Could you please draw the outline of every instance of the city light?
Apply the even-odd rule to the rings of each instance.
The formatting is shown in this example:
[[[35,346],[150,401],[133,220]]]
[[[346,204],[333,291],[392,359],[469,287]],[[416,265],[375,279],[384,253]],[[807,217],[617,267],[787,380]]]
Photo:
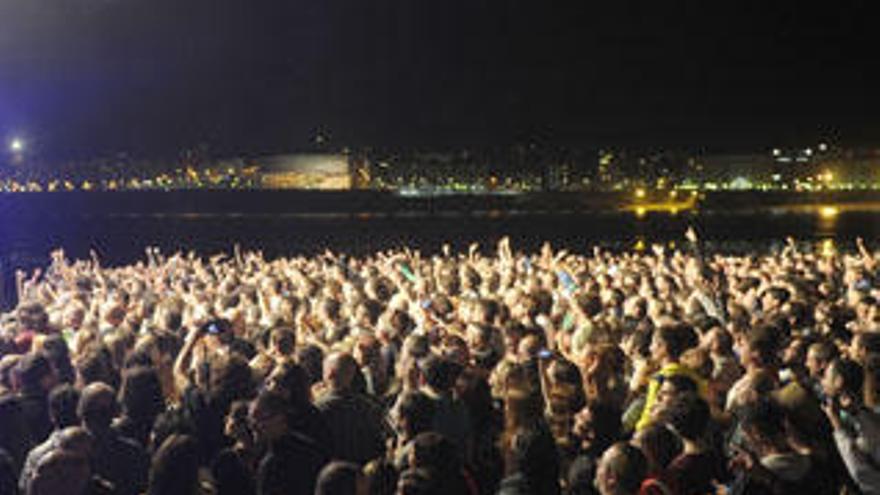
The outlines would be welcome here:
[[[825,150],[826,152],[828,147],[826,143],[819,143],[818,147],[819,151],[824,152]]]
[[[824,206],[819,209],[819,213],[820,217],[828,219],[835,217],[839,214],[839,209],[834,206]]]
[[[24,151],[25,145],[24,141],[20,138],[13,138],[9,144],[9,150],[13,153],[20,153]]]
[[[644,198],[646,193],[644,189],[643,188],[639,188],[635,190],[635,194],[636,198]]]

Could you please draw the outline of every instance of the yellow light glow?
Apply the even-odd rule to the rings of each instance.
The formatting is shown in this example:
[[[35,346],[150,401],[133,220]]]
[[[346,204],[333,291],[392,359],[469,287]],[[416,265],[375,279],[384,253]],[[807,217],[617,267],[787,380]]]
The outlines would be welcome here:
[[[639,188],[635,190],[635,196],[638,198],[644,198],[646,193],[645,194],[645,190],[641,188]]]
[[[673,190],[669,192],[669,196],[672,198],[676,198],[677,196],[677,191],[675,190]]]
[[[836,250],[835,245],[833,239],[825,239],[821,245],[821,252],[823,256],[829,257],[834,256]]]
[[[646,208],[642,207],[637,207],[635,211],[637,217],[644,217],[646,213]]]
[[[645,243],[643,239],[638,239],[640,240],[637,240],[633,248],[637,251],[643,251],[645,248]]]
[[[834,206],[824,206],[819,209],[819,215],[823,218],[833,218],[839,214],[839,209]]]

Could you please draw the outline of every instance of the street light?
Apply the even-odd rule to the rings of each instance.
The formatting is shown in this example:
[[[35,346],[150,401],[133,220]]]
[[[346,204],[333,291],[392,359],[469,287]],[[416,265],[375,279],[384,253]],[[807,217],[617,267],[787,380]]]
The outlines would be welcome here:
[[[9,148],[12,153],[20,153],[24,151],[25,145],[24,141],[20,138],[13,138],[9,144]]]

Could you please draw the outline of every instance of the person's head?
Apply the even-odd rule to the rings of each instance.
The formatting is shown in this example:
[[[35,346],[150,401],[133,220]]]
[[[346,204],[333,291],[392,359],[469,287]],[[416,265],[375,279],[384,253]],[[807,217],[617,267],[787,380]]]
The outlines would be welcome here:
[[[839,358],[834,360],[827,366],[821,383],[825,394],[829,397],[847,400],[859,405],[862,395],[862,390],[864,382],[864,375],[863,368],[853,360]]]
[[[199,447],[194,437],[183,435],[172,435],[164,441],[153,457],[149,474],[148,495],[195,495],[198,491]]]
[[[746,333],[741,350],[741,358],[744,365],[748,367],[761,368],[771,368],[777,364],[779,359],[778,354],[780,337],[779,333],[775,327],[768,325],[759,325]]]
[[[696,442],[702,439],[711,419],[708,403],[694,393],[681,395],[671,400],[664,409],[661,420],[684,440]]]
[[[397,484],[396,495],[438,495],[444,492],[442,481],[437,479],[429,470],[412,468],[404,471],[400,474]]]
[[[72,383],[75,379],[75,373],[71,362],[69,349],[66,342],[61,335],[56,334],[46,336],[43,340],[42,352],[50,362],[57,375],[58,380],[67,383]]]
[[[862,365],[866,363],[868,358],[873,356],[880,355],[880,332],[873,331],[871,332],[859,332],[854,334],[851,343],[849,350],[850,358]]]
[[[697,384],[693,379],[685,375],[671,375],[662,377],[662,381],[658,389],[654,412],[662,411],[667,406],[669,402],[682,395],[690,393],[696,393],[698,389]]]
[[[729,356],[733,355],[733,339],[730,333],[722,327],[718,326],[709,330],[706,335],[707,350],[714,355],[719,356]]]
[[[580,440],[582,448],[597,452],[602,452],[620,438],[622,429],[621,412],[616,408],[601,402],[591,401],[574,416],[574,433]]]
[[[155,419],[149,440],[148,451],[154,453],[159,449],[166,439],[173,435],[196,435],[196,429],[188,415],[180,409],[170,409],[162,413]]]
[[[459,364],[447,359],[432,354],[419,362],[419,367],[423,383],[432,389],[435,393],[447,393],[451,391],[462,368]]]
[[[423,432],[429,430],[433,422],[436,407],[433,400],[423,393],[418,391],[405,391],[399,398],[393,415],[396,423],[396,428],[401,436],[406,439],[410,439]]]
[[[837,348],[828,341],[822,340],[811,344],[808,348],[805,360],[805,365],[810,377],[816,380],[820,380],[826,368],[837,355]]]
[[[118,373],[114,367],[111,354],[105,346],[91,346],[77,357],[75,365],[77,372],[77,385],[83,387],[91,383],[102,382],[111,385],[115,385],[119,383],[119,377]]]
[[[257,440],[264,443],[270,443],[284,436],[288,431],[288,421],[287,416],[288,404],[280,394],[268,390],[260,393],[250,406],[249,420]]]
[[[282,395],[293,405],[306,404],[310,399],[310,383],[306,372],[303,367],[295,363],[289,362],[276,367],[269,376],[266,381],[267,388]]]
[[[256,394],[256,385],[253,374],[248,362],[242,357],[236,354],[230,354],[222,358],[215,360],[210,375],[210,400],[221,411],[225,412],[230,404],[236,400],[249,399]]]
[[[233,403],[230,407],[225,419],[224,428],[224,434],[231,439],[248,444],[252,439],[252,434],[248,424],[249,402],[244,400],[240,400]]]
[[[368,486],[365,477],[357,465],[350,463],[338,461],[334,461],[325,466],[321,471],[317,479],[315,489],[315,495],[368,495]]]
[[[637,448],[625,442],[618,442],[605,451],[599,461],[596,476],[596,486],[602,495],[629,495],[638,493],[641,484],[648,473],[648,464],[645,455]]]
[[[641,449],[648,463],[648,471],[655,473],[659,473],[666,469],[670,462],[676,458],[682,451],[682,445],[677,435],[663,424],[656,423],[648,426],[637,432],[633,438],[633,442],[637,447]]]
[[[86,386],[82,391],[78,407],[78,414],[84,426],[92,433],[100,433],[109,430],[112,420],[116,416],[118,409],[115,391],[108,385],[100,382],[96,382]]]
[[[323,374],[322,370],[324,357],[324,354],[321,348],[313,344],[308,344],[299,348],[296,353],[296,360],[303,368],[307,376],[309,384],[312,385],[321,381]]]
[[[292,328],[284,327],[276,327],[271,330],[269,341],[269,346],[272,352],[281,357],[287,357],[292,356],[295,351],[296,343],[296,336],[295,332]]]
[[[761,398],[745,405],[741,411],[741,420],[740,424],[746,441],[751,451],[759,455],[764,455],[788,448],[786,439],[785,414],[781,407],[772,400],[765,398]]]
[[[47,393],[56,384],[56,375],[49,360],[42,353],[32,353],[27,355],[19,362],[18,367],[20,384],[23,391],[28,392],[38,392]]]
[[[162,392],[162,387],[157,373],[153,368],[141,367],[137,367],[126,370],[123,374],[122,383],[119,395],[119,400],[125,414],[130,418],[151,421],[165,409],[165,402]]]
[[[450,477],[460,475],[462,466],[462,460],[456,444],[439,433],[433,432],[422,432],[413,439],[410,454],[409,465],[415,468],[426,469],[434,473],[442,474],[447,481],[454,481]]]
[[[779,309],[780,307],[790,299],[790,293],[787,289],[780,287],[771,287],[764,292],[761,297],[761,305],[763,310],[767,312]]]
[[[324,361],[323,372],[324,382],[328,385],[330,389],[339,392],[344,392],[350,390],[357,370],[357,363],[350,354],[341,352],[331,353]]]
[[[353,356],[361,367],[378,366],[382,364],[381,343],[372,333],[363,333],[357,336],[353,352]]]
[[[49,409],[49,415],[54,427],[58,429],[76,425],[80,422],[77,414],[77,410],[80,397],[80,392],[72,386],[68,384],[62,384],[53,388],[48,397]]]
[[[698,339],[696,334],[691,326],[683,324],[676,324],[672,325],[664,325],[654,331],[651,346],[651,353],[653,358],[659,362],[668,361],[678,361],[683,353],[687,350],[697,345]]]

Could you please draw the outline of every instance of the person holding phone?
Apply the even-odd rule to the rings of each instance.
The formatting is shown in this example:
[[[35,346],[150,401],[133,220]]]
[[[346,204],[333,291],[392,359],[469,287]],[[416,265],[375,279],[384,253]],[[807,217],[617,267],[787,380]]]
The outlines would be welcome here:
[[[862,389],[864,381],[864,373],[862,367],[854,361],[847,359],[835,359],[826,369],[821,382],[825,398],[823,409],[833,429],[834,442],[850,476],[864,493],[880,493],[880,415],[864,406],[862,399]]]

